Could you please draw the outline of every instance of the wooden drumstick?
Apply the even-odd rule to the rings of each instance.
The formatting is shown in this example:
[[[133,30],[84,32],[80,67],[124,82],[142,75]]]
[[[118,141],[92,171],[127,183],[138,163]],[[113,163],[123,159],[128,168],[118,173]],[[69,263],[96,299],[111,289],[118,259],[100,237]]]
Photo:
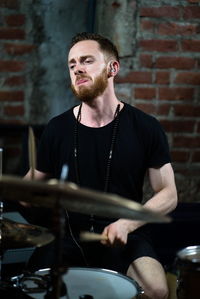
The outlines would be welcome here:
[[[34,173],[36,166],[36,151],[35,140],[33,130],[30,126],[29,128],[29,133],[28,144],[29,160],[29,166],[31,170],[31,179],[34,179]]]
[[[108,237],[105,235],[100,234],[96,233],[89,232],[85,231],[84,231],[80,233],[80,239],[81,241],[92,242],[97,241],[108,240]]]

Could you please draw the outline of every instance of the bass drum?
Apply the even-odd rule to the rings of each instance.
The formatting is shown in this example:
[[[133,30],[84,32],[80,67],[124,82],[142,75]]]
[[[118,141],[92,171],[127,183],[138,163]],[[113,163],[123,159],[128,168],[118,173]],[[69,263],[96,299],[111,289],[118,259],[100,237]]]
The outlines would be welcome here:
[[[142,290],[136,282],[130,278],[119,273],[114,271],[104,269],[92,268],[80,268],[76,267],[72,268],[69,268],[66,273],[61,277],[65,285],[63,293],[63,288],[61,288],[61,298],[64,299],[112,299],[132,299],[143,292]],[[34,275],[20,277],[22,278],[18,279],[18,286],[21,286],[22,290],[32,298],[39,299],[43,299],[46,293],[46,288],[50,280],[49,269],[38,270]]]

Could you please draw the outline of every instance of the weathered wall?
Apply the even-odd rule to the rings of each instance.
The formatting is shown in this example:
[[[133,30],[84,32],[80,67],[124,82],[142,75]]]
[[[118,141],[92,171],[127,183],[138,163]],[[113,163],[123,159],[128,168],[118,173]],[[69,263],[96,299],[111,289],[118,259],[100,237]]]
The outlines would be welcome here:
[[[2,55],[0,63],[1,79],[0,108],[0,119],[3,121],[42,124],[46,123],[49,119],[72,105],[74,100],[69,88],[69,80],[66,63],[67,53],[67,46],[72,36],[77,32],[82,31],[86,31],[87,23],[87,17],[88,1],[80,1],[76,0],[72,1],[60,0],[55,1],[47,0],[29,0],[25,1],[15,0],[5,0],[0,2],[1,12],[0,47]]]
[[[176,177],[180,201],[199,201],[200,191],[200,102],[199,91],[200,75],[199,70],[200,52],[200,2],[196,0],[116,0],[97,0],[95,30],[110,37],[118,46],[121,58],[121,71],[116,81],[116,88],[118,96],[125,101],[134,105],[147,112],[156,116],[160,120],[168,135]],[[0,50],[2,54],[0,62],[1,83],[0,100],[0,117],[1,123],[45,123],[48,119],[64,110],[73,104],[74,100],[67,86],[69,82],[66,67],[66,49],[69,38],[77,31],[83,31],[87,29],[88,14],[87,16],[88,1],[40,0],[34,1],[0,0],[0,8],[2,13],[0,19]]]
[[[0,0],[0,51],[1,55],[0,60],[0,123],[9,125],[12,124],[46,124],[50,118],[62,112],[73,105],[76,102],[69,88],[70,83],[66,64],[68,43],[73,35],[78,32],[87,30],[90,20],[90,16],[88,17],[89,4],[88,0],[81,1],[77,0],[70,1],[62,0],[50,1],[52,0]],[[0,144],[4,149],[4,172],[9,173],[17,173],[21,167],[19,157],[22,151],[22,135],[19,130],[14,135],[9,132],[9,137],[4,135],[1,129]]]

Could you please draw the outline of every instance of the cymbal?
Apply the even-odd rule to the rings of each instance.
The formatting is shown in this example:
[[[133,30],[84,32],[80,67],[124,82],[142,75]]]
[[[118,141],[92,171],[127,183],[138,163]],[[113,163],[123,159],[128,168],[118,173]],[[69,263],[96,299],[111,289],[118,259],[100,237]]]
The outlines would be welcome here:
[[[147,222],[170,222],[171,220],[169,217],[161,215],[148,209],[143,207],[141,204],[114,194],[106,193],[78,187],[75,183],[67,183],[61,182],[55,179],[44,182],[44,181],[25,180],[19,177],[9,176],[2,176],[0,179],[0,193],[4,200],[22,201],[27,202],[35,206],[41,206],[50,208],[54,208],[59,201],[60,206],[70,211],[91,215],[92,214],[97,216],[117,218],[123,218],[135,220],[141,220]]]
[[[42,227],[28,224],[20,223],[18,223],[9,219],[3,217],[2,222],[1,220],[2,240],[2,248],[5,249],[23,248],[28,247],[40,247],[49,243],[54,240],[54,236],[50,233],[49,233],[47,229]]]

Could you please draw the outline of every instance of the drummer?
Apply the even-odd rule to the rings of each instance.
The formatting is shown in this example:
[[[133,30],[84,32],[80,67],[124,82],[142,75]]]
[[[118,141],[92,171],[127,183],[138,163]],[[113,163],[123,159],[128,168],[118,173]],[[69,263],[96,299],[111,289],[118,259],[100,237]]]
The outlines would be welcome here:
[[[97,34],[81,33],[72,38],[68,56],[68,65],[72,90],[80,103],[76,106],[51,120],[44,131],[39,145],[37,167],[35,171],[35,179],[41,180],[50,177],[60,178],[63,164],[67,164],[69,170],[67,180],[75,183],[82,187],[90,188],[95,190],[117,194],[140,203],[143,201],[143,185],[145,176],[147,172],[154,195],[143,204],[147,208],[164,215],[172,211],[177,206],[177,195],[173,171],[171,163],[167,138],[159,122],[151,116],[117,98],[114,86],[114,80],[120,69],[118,51],[111,41]],[[148,230],[148,226],[143,220],[111,219],[105,213],[105,218],[95,216],[80,215],[68,211],[66,225],[66,242],[64,246],[64,263],[69,266],[83,266],[107,268],[126,274],[134,279],[144,289],[144,298],[163,299],[168,297],[168,289],[164,270],[158,259],[152,244]],[[79,243],[78,232],[85,229],[106,235],[108,240],[94,243]],[[28,180],[31,176],[31,171],[25,176]]]

